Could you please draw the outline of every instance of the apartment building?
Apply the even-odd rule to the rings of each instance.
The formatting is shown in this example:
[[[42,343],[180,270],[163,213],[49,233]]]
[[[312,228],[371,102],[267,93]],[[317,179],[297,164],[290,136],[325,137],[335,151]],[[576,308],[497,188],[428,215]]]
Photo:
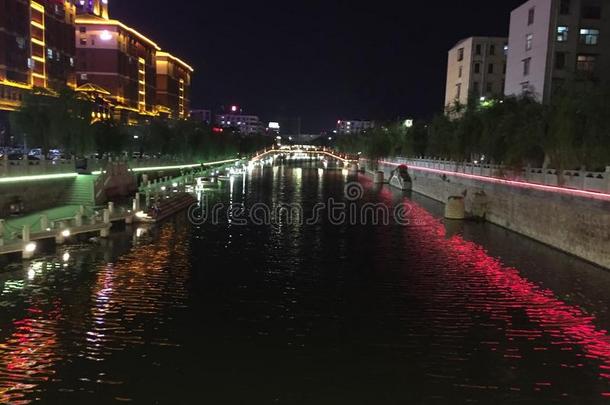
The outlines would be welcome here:
[[[37,87],[55,91],[64,86],[75,87],[75,59],[74,24],[76,9],[73,1],[64,1],[42,0],[37,1],[19,0],[0,0],[0,35],[0,110],[11,111],[20,107],[24,92]]]
[[[193,68],[183,61],[169,53],[160,51],[156,53],[156,75],[157,79],[156,88],[156,95],[157,111],[161,114],[173,119],[185,119],[189,117],[190,113],[190,94],[191,76],[193,72]]]
[[[508,39],[501,37],[471,37],[460,41],[449,51],[446,86],[445,107],[450,108],[457,102],[464,105],[468,102],[469,97],[483,98],[493,98],[503,94],[506,69],[506,55]]]
[[[336,133],[339,135],[348,135],[359,134],[364,132],[374,127],[374,122],[366,120],[337,120]]]
[[[518,95],[528,92],[542,102],[548,103],[555,89],[567,81],[591,80],[597,82],[607,81],[610,77],[610,40],[607,35],[610,34],[610,2],[602,0],[530,0],[511,12],[506,86],[505,95]]]

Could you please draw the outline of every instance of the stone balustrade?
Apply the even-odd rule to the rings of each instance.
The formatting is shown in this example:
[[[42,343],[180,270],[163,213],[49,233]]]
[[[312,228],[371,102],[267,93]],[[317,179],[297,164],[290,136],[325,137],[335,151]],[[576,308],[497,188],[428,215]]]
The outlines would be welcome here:
[[[393,158],[388,160],[392,162],[412,166],[445,171],[524,182],[543,185],[563,187],[573,189],[605,193],[610,192],[610,167],[607,167],[605,172],[597,172],[581,170],[563,170],[563,182],[561,182],[558,170],[553,169],[535,168],[527,167],[520,170],[501,165],[496,165],[481,163],[459,162],[436,159]]]

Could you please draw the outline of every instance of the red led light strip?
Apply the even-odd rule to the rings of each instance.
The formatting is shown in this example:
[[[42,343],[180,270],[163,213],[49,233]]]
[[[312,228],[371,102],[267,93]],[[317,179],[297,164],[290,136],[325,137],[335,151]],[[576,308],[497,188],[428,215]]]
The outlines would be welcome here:
[[[426,172],[448,175],[498,184],[551,192],[573,196],[591,198],[610,201],[610,194],[600,192],[572,189],[555,186],[552,186],[513,180],[509,180],[491,177],[448,171],[444,170],[427,168],[411,165],[407,165],[409,169]],[[400,166],[404,164],[385,161],[381,161],[382,164],[393,166]]]

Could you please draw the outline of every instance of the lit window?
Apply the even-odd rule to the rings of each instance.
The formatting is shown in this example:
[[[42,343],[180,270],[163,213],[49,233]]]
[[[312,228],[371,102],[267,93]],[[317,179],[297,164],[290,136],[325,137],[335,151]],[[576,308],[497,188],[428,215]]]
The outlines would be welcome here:
[[[48,59],[53,59],[53,50],[49,48],[48,47],[47,52]]]
[[[527,34],[526,37],[526,51],[530,51],[532,49],[533,45],[533,34]]]
[[[590,45],[597,45],[598,43],[599,36],[600,32],[598,29],[581,29],[580,32],[580,42],[581,44]]]
[[[590,73],[594,72],[595,70],[597,57],[594,55],[578,55],[577,60],[577,70],[581,72]]]
[[[569,32],[569,28],[566,26],[558,26],[557,31],[557,41],[560,42],[564,42],[568,41]]]

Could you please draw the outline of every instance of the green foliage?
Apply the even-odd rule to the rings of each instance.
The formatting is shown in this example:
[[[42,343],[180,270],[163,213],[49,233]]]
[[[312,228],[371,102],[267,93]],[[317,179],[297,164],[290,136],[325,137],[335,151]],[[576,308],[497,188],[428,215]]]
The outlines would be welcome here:
[[[66,88],[53,95],[42,88],[25,95],[21,109],[11,114],[10,118],[12,127],[30,147],[41,147],[45,154],[51,149],[61,149],[68,153],[80,156],[85,156],[93,153],[118,156],[126,153],[130,156],[134,153],[151,156],[170,156],[180,159],[198,161],[212,160],[251,154],[273,144],[273,138],[262,135],[244,136],[227,131],[220,133],[214,133],[209,125],[193,121],[154,119],[136,126],[129,126],[110,121],[91,122],[94,105],[87,99],[81,98],[71,89]]]
[[[590,170],[603,170],[610,165],[610,87],[584,82],[573,82],[555,90],[550,104],[542,105],[530,94],[498,100],[487,100],[483,103],[470,97],[468,105],[453,105],[445,115],[437,115],[428,123],[420,121],[408,130],[397,124],[387,124],[360,135],[343,136],[338,141],[338,148],[349,153],[360,153],[372,159],[398,155],[419,157],[424,156],[462,161],[476,161],[485,156],[487,162],[517,167],[546,165],[558,169],[578,169],[585,167]]]

